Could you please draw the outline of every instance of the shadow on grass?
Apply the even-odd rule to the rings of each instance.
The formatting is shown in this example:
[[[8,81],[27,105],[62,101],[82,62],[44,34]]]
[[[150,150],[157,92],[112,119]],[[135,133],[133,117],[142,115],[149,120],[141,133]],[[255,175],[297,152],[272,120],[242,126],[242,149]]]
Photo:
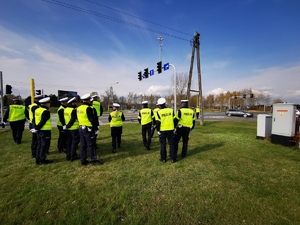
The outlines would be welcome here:
[[[215,150],[220,147],[224,146],[225,142],[218,142],[220,143],[208,144],[207,144],[203,146],[201,146],[188,150],[188,155],[190,156],[198,154],[202,152],[213,150]]]

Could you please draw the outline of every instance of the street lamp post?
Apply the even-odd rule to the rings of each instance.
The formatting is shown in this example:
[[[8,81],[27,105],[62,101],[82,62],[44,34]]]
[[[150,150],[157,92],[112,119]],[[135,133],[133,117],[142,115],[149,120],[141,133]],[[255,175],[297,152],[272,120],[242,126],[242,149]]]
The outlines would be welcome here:
[[[162,61],[162,41],[165,39],[161,36],[160,35],[157,39],[159,42],[159,51],[160,61]]]
[[[113,85],[117,84],[120,82],[116,82],[110,85],[109,97],[108,102],[108,110],[109,112],[110,99],[112,104],[113,102]]]
[[[168,64],[173,67],[174,71],[174,110],[176,114],[176,106],[177,102],[176,93],[177,95],[176,88],[177,84],[176,79],[176,69],[174,65],[172,64]]]

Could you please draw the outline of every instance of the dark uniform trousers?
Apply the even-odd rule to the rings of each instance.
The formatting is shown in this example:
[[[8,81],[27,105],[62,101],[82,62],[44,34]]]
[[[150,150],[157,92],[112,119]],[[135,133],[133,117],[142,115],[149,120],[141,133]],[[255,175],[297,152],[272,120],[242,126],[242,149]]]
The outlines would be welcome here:
[[[173,130],[171,131],[160,131],[161,135],[160,136],[160,150],[161,160],[166,160],[167,153],[166,146],[167,139],[170,147],[170,156],[171,160],[176,160],[176,156],[175,147],[174,137]]]
[[[37,145],[37,133],[32,133],[31,145],[31,149],[32,157],[34,158],[36,157]],[[31,122],[29,125],[29,129],[33,129],[34,127],[34,126]]]
[[[46,155],[49,151],[51,139],[51,130],[39,130],[37,133],[37,143],[36,158],[36,163],[41,163],[46,159]]]
[[[69,160],[75,160],[77,157],[77,152],[76,152],[78,147],[79,141],[79,130],[67,130],[66,132],[67,136],[66,145],[66,159]]]
[[[175,148],[176,154],[177,156],[179,142],[181,138],[183,139],[183,143],[181,155],[183,157],[185,157],[187,152],[188,144],[190,129],[189,127],[180,127],[182,128],[177,127],[177,130],[175,136]]]
[[[80,141],[80,157],[81,163],[82,163],[86,162],[87,158],[87,151],[89,151],[90,157],[92,161],[93,161],[97,160],[95,144],[95,131],[92,129],[82,126],[81,125],[79,129]],[[90,129],[91,131],[87,130]]]
[[[23,131],[24,131],[25,119],[23,120],[14,121],[10,122],[10,126],[12,131],[12,135],[14,140],[17,144],[20,144],[22,139]]]
[[[65,130],[63,130],[63,127],[58,125],[57,126],[57,127],[59,131],[58,143],[57,145],[59,152],[67,151],[66,150],[66,140],[67,136],[66,138],[67,135]]]
[[[117,143],[119,148],[121,144],[122,126],[119,127],[111,127],[112,144],[112,148],[115,149],[116,149],[116,144],[117,146]]]
[[[149,124],[142,125],[142,131],[143,145],[146,146],[150,146],[151,142],[151,131],[152,123],[147,123]]]

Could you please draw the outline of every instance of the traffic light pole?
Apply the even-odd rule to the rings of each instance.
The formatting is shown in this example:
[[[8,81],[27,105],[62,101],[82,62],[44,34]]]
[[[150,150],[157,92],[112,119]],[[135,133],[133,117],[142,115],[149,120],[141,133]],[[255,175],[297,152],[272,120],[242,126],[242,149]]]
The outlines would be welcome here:
[[[32,77],[30,80],[30,86],[31,100],[31,104],[35,103],[34,102],[35,92],[34,80]]]

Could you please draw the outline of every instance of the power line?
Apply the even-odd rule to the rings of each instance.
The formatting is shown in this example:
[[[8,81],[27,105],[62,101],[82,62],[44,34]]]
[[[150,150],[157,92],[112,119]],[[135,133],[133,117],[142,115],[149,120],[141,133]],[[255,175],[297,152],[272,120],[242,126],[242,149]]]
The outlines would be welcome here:
[[[123,24],[140,29],[167,36],[190,42],[190,40],[174,35],[164,32],[160,31],[150,28],[145,27],[137,24],[132,23],[122,20],[109,16],[93,11],[78,7],[77,6],[65,3],[55,0],[41,0],[43,1],[57,5],[67,8],[71,9],[88,14],[89,14],[106,19]]]
[[[179,33],[184,34],[188,36],[192,36],[191,35],[181,31],[165,26],[148,20],[141,18],[125,12],[113,8],[100,3],[89,0],[84,0],[86,1],[109,9],[126,15],[143,21],[159,26],[163,28],[165,28]]]

